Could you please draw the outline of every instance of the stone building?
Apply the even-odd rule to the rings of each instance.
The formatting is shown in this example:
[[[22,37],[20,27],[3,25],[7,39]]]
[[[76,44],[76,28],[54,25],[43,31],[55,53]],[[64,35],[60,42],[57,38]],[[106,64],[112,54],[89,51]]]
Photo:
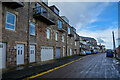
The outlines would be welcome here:
[[[70,56],[74,54],[78,54],[79,52],[79,44],[78,35],[69,24],[69,23],[65,21],[65,19],[60,16],[59,15],[59,10],[55,5],[51,6],[48,6],[46,2],[31,2],[29,7],[29,3],[25,2],[13,2],[7,3],[9,2],[4,2],[1,4],[0,2],[0,9],[3,12],[0,11],[0,15],[2,15],[2,23],[0,23],[0,28],[2,28],[2,39],[0,45],[0,50],[2,50],[1,54],[2,52],[2,66],[0,66],[0,68],[8,68],[15,67],[20,65],[24,65],[34,63],[40,63],[41,61],[45,61],[53,59],[60,58],[67,56]],[[73,36],[76,35],[76,37]],[[28,14],[29,12],[29,16]]]
[[[90,50],[95,49],[97,45],[97,41],[93,38],[80,36],[80,51],[83,50]]]

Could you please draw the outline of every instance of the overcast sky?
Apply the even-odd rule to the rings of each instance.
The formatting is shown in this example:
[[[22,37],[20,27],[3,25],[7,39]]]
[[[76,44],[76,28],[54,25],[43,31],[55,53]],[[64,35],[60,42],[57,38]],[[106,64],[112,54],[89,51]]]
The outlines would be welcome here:
[[[63,15],[67,17],[69,19],[70,23],[69,23],[70,25],[75,27],[77,31],[77,33],[81,36],[91,37],[95,38],[98,42],[99,43],[101,43],[105,45],[107,49],[108,48],[113,48],[112,37],[112,31],[115,31],[115,38],[117,39],[118,33],[118,3],[116,2],[71,2],[67,1],[69,2],[50,2],[49,5],[56,5],[56,6],[60,11],[60,15],[63,16]],[[116,41],[116,46],[117,44],[117,40]]]

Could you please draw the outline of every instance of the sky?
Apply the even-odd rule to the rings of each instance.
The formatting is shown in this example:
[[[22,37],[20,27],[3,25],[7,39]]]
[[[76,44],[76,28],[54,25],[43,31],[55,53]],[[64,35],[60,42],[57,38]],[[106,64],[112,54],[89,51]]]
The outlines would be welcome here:
[[[98,44],[100,43],[106,46],[107,49],[113,49],[113,41],[112,36],[112,32],[113,30],[115,34],[116,44],[116,48],[118,45],[118,40],[117,42],[118,34],[118,3],[116,2],[108,2],[110,1],[106,2],[72,2],[66,1],[68,2],[64,2],[60,1],[62,2],[49,2],[49,6],[52,5],[56,5],[56,6],[60,11],[60,16],[66,16],[69,20],[69,24],[77,29],[76,30],[76,31],[80,36],[91,37],[95,38],[97,40]]]

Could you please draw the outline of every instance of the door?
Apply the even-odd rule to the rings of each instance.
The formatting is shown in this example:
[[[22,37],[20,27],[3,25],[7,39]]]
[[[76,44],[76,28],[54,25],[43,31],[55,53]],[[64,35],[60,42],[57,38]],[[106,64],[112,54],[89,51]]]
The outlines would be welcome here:
[[[60,48],[56,48],[56,58],[60,58]]]
[[[24,64],[24,45],[22,44],[17,44],[17,65]]]
[[[35,62],[35,45],[30,45],[30,62]]]
[[[63,46],[63,58],[65,55],[65,46]]]
[[[0,43],[0,70],[2,68],[6,68],[6,43]]]
[[[43,46],[41,48],[41,61],[45,61],[53,59],[53,47]]]
[[[72,49],[70,47],[70,57],[72,54]]]

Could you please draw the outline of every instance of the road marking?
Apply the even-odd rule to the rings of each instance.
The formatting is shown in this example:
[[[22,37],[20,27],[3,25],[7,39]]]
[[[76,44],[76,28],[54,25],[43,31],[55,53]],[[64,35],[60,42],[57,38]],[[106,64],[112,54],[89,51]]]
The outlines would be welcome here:
[[[28,77],[22,80],[27,80],[35,78],[43,75],[53,71],[61,68],[66,66],[70,64],[78,61],[86,57],[89,57],[87,56],[80,58],[76,60],[72,61],[62,65],[49,70],[36,75]],[[90,55],[89,54],[89,56],[90,56]]]

